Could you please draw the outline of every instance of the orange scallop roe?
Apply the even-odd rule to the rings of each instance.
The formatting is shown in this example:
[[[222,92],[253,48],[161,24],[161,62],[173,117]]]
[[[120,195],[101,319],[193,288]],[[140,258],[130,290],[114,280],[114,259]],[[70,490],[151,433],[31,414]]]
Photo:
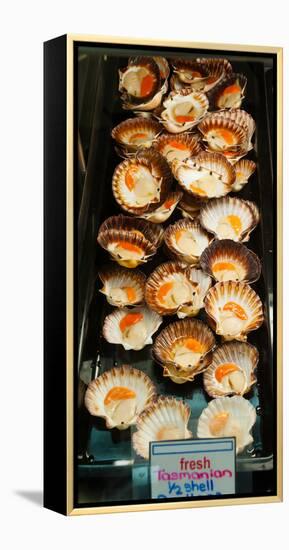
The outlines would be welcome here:
[[[233,372],[239,371],[239,368],[236,364],[232,363],[225,363],[218,366],[215,372],[215,376],[218,382],[221,382],[224,376],[225,376],[232,373]]]
[[[201,196],[207,196],[207,195],[206,191],[200,188],[195,186],[192,184],[190,184],[190,188],[192,192]]]
[[[226,219],[234,230],[237,236],[239,234],[242,228],[242,225],[240,217],[235,215],[228,215]]]
[[[119,324],[121,332],[122,331],[123,332],[128,328],[136,324],[142,320],[143,320],[143,314],[141,313],[128,313],[128,314],[124,316],[121,320]]]
[[[202,74],[198,71],[192,71],[191,74],[192,77],[195,78],[201,78],[202,76]]]
[[[225,95],[232,94],[241,93],[241,89],[239,85],[237,84],[233,84],[227,87],[223,90],[222,95],[224,94]]]
[[[143,252],[139,247],[127,241],[119,241],[116,246],[128,251],[140,254],[144,253]]]
[[[231,271],[237,270],[234,264],[229,262],[217,262],[213,267],[213,273],[226,270]]]
[[[192,115],[177,115],[175,118],[178,123],[184,123],[194,121],[195,117]]]
[[[122,289],[126,292],[129,302],[134,302],[136,299],[136,292],[134,288],[132,287],[125,287]]]
[[[170,198],[166,200],[163,205],[164,207],[169,209],[175,202],[175,199],[171,198]]]
[[[177,230],[175,233],[175,238],[176,242],[177,242],[181,239],[185,232],[184,230]]]
[[[161,302],[163,303],[165,298],[170,290],[173,288],[173,282],[167,282],[160,287],[157,293],[157,299]]]
[[[131,143],[132,142],[136,141],[140,139],[144,139],[148,136],[147,135],[146,133],[137,133],[133,134],[130,138]]]
[[[210,423],[210,430],[212,434],[213,435],[217,436],[224,428],[228,420],[229,414],[228,412],[223,412],[218,414],[214,417]]]
[[[168,142],[168,146],[169,145],[174,148],[180,150],[186,150],[187,148],[188,147],[184,144],[176,140],[171,140],[173,141]],[[177,116],[176,118],[178,118]]]
[[[141,95],[142,97],[147,95],[151,93],[154,83],[154,78],[152,75],[148,74],[142,78],[141,85]]]
[[[223,311],[230,311],[237,317],[242,320],[246,320],[249,318],[248,317],[244,309],[238,304],[232,301],[226,303],[223,308]]]
[[[195,353],[203,353],[204,351],[204,346],[197,340],[193,338],[187,338],[183,340],[183,345],[191,351]]]
[[[135,166],[131,166],[127,171],[125,175],[125,183],[130,192],[131,191],[134,189],[135,183],[134,177],[137,171],[137,167]]]
[[[224,128],[219,128],[216,130],[216,134],[222,137],[225,142],[229,145],[233,145],[235,142],[235,138],[234,134],[230,131]]]
[[[136,397],[136,393],[132,390],[126,387],[116,386],[115,386],[108,392],[104,400],[104,405],[108,405],[113,401],[117,401],[122,400],[131,399]]]

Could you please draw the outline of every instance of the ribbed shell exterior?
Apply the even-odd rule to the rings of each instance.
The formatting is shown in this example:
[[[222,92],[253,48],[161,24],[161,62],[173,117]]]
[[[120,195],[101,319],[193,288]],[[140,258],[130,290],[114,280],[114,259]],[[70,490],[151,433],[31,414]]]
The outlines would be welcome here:
[[[117,428],[123,430],[136,423],[137,418],[152,401],[156,396],[156,390],[154,384],[148,376],[140,370],[125,365],[121,367],[116,367],[105,372],[96,379],[90,382],[86,391],[85,398],[85,405],[91,415],[100,417],[105,419],[107,429]],[[110,390],[117,387],[125,387],[136,393],[136,406],[135,415],[130,419],[129,423],[120,424],[116,424],[107,411],[105,405],[105,399]]]
[[[145,307],[138,307],[133,310],[133,314],[142,314],[146,329],[141,341],[134,345],[125,340],[120,328],[120,323],[124,317],[132,313],[130,309],[126,308],[116,309],[111,313],[105,317],[103,328],[103,336],[109,343],[122,345],[127,350],[141,350],[147,345],[152,343],[152,336],[158,329],[162,322],[161,316]]]
[[[130,58],[127,66],[119,70],[119,89],[122,94],[122,99],[124,103],[128,103],[136,106],[144,102],[147,102],[153,98],[157,92],[161,84],[161,80],[159,67],[153,58],[140,56],[134,58]],[[153,85],[151,90],[149,94],[141,95],[137,96],[130,94],[124,86],[124,79],[128,73],[128,72],[140,68],[145,68],[153,78]]]
[[[177,231],[187,231],[192,234],[195,241],[200,243],[200,247],[204,250],[210,243],[213,237],[201,226],[199,222],[186,218],[188,219],[182,219],[173,224],[168,226],[164,234],[164,241],[168,251],[171,255],[181,261],[183,261],[192,265],[197,265],[201,254],[197,256],[192,254],[190,255],[187,254],[178,249],[175,237]]]
[[[136,231],[142,233],[145,239],[156,247],[160,245],[162,241],[164,232],[162,226],[153,224],[147,221],[136,218],[131,217],[120,214],[116,216],[112,216],[106,219],[100,226],[98,235],[101,235],[110,231],[117,231],[132,232]]]
[[[121,147],[124,154],[127,153],[135,152],[142,148],[148,148],[152,146],[156,138],[162,131],[162,126],[155,120],[151,118],[135,117],[123,121],[113,128],[111,133],[112,137]],[[147,134],[147,140],[139,143],[130,142],[132,137],[139,134]]]
[[[219,109],[225,108],[219,104],[220,98],[225,89],[237,83],[240,88],[240,93],[241,97],[236,106],[236,104],[228,106],[229,109],[235,108],[238,109],[240,108],[244,94],[247,84],[247,78],[242,74],[236,73],[232,73],[223,79],[208,93],[208,97],[210,105],[210,110]]]
[[[182,133],[174,135],[167,133],[163,133],[155,140],[154,146],[158,152],[164,156],[169,163],[173,162],[177,157],[172,158],[174,148],[172,147],[170,155],[164,151],[169,143],[175,142],[186,148],[188,152],[188,156],[194,156],[201,152],[201,146],[199,138],[197,135],[190,134],[186,133]],[[184,154],[187,155],[187,153]]]
[[[208,110],[209,104],[208,100],[205,94],[197,92],[191,92],[191,90],[186,90],[184,89],[178,92],[171,92],[168,97],[163,103],[164,110],[161,112],[160,121],[168,132],[175,134],[187,131],[195,126],[197,126],[202,119],[206,114]],[[191,102],[193,108],[198,110],[198,116],[191,121],[178,122],[175,118],[173,113],[175,108],[183,103],[187,103]]]
[[[99,271],[99,276],[103,284],[103,288],[99,291],[105,295],[109,304],[119,307],[132,306],[142,303],[144,299],[144,295],[146,278],[145,274],[138,270],[131,270],[113,264],[106,266]],[[128,298],[120,303],[120,302],[111,296],[111,291],[115,289],[127,288],[128,287],[132,287],[135,292],[135,297],[131,302]]]
[[[226,340],[234,340],[246,341],[248,333],[259,328],[263,323],[264,319],[263,308],[260,298],[252,288],[246,283],[231,281],[218,283],[209,290],[205,298],[204,303],[206,312],[210,319],[214,327],[215,333],[221,335]],[[221,319],[224,306],[231,302],[242,308],[245,312],[247,317],[239,332],[223,330],[224,320]]]
[[[214,234],[217,239],[223,239],[218,229],[220,221],[228,216],[238,216],[242,225],[240,233],[236,233],[233,240],[243,242],[249,240],[249,235],[259,222],[260,217],[258,208],[253,202],[233,197],[221,197],[223,198],[213,199],[201,209],[199,218],[202,226],[209,232]]]
[[[189,406],[183,402],[172,397],[161,396],[144,411],[137,419],[137,430],[132,437],[133,447],[136,453],[146,459],[149,459],[149,445],[150,441],[155,441],[167,439],[166,434],[169,434],[169,439],[187,439],[192,437],[192,432],[187,429],[191,411]],[[177,437],[174,437],[174,432]]]
[[[235,192],[239,191],[247,184],[249,179],[256,169],[256,165],[254,161],[246,159],[242,159],[238,161],[238,162],[234,164],[235,174],[235,179],[231,189]]]
[[[259,279],[261,272],[261,262],[256,254],[240,243],[227,239],[213,241],[206,250],[202,254],[200,258],[200,265],[205,273],[213,277],[218,283],[220,280],[214,272],[214,265],[218,263],[232,263],[233,265],[240,266],[241,270],[236,269],[236,275],[239,275],[240,271],[244,273],[242,278],[238,277],[232,280],[240,281],[248,283],[253,283]]]
[[[212,361],[210,365],[203,375],[204,388],[211,397],[218,397],[236,394],[243,395],[249,391],[256,382],[256,376],[255,372],[259,359],[259,353],[256,347],[250,344],[241,342],[228,342],[216,348],[212,355]],[[226,364],[235,364],[244,375],[244,384],[242,389],[238,393],[232,389],[230,390],[224,388],[222,381],[218,381],[216,377],[216,371],[220,366]]]
[[[245,155],[251,147],[249,149],[248,144],[247,134],[242,126],[221,115],[217,112],[205,117],[198,126],[199,131],[202,133],[206,150],[217,152],[228,155],[230,152],[230,159],[239,160],[239,158]],[[235,138],[235,143],[226,147],[212,146],[212,137],[209,144],[208,137],[216,134],[217,136],[219,130],[224,130],[231,133]]]
[[[149,221],[152,223],[164,223],[171,215],[177,206],[179,202],[182,198],[183,194],[181,191],[176,191],[172,192],[169,192],[166,197],[164,202],[154,210],[151,212],[146,212],[139,216],[140,217]]]

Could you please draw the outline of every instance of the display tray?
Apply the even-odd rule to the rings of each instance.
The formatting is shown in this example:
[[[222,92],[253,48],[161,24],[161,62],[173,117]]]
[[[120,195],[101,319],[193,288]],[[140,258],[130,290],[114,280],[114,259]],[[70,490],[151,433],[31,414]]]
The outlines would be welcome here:
[[[89,234],[89,245],[81,251],[81,256],[86,257],[85,266],[80,261],[78,285],[85,285],[85,298],[78,316],[78,331],[79,337],[78,426],[77,435],[78,475],[84,489],[78,500],[87,500],[85,486],[96,482],[103,501],[111,499],[110,486],[117,501],[118,489],[122,498],[149,498],[148,462],[135,454],[131,444],[131,437],[134,427],[124,431],[106,429],[103,419],[90,416],[83,403],[86,386],[90,381],[115,366],[129,364],[145,372],[155,384],[158,394],[169,395],[184,399],[192,407],[189,428],[195,435],[197,420],[210,399],[203,389],[201,374],[192,382],[179,385],[162,376],[162,368],[153,361],[150,345],[139,351],[125,351],[121,346],[108,344],[102,336],[103,319],[112,310],[99,290],[101,283],[97,276],[98,268],[109,261],[109,257],[96,242],[98,227],[109,216],[121,213],[112,195],[111,182],[114,167],[123,160],[116,154],[110,132],[113,127],[132,114],[122,109],[117,88],[117,70],[126,63],[123,57],[108,57],[105,61],[102,75],[104,88],[101,102],[96,105],[94,116],[94,134],[90,145],[95,162],[89,164],[87,177],[94,183],[86,206],[89,212],[86,230]],[[257,372],[257,382],[246,396],[256,409],[257,419],[252,432],[254,443],[237,457],[237,491],[245,493],[253,472],[272,469],[274,462],[275,407],[273,381],[273,299],[274,224],[273,215],[274,209],[273,176],[272,163],[274,147],[270,125],[272,115],[268,98],[272,92],[270,88],[270,73],[273,69],[257,61],[239,62],[236,57],[231,59],[235,72],[246,74],[248,81],[246,96],[241,106],[252,115],[256,122],[254,148],[246,158],[254,160],[257,164],[257,169],[249,182],[236,196],[256,202],[260,210],[261,218],[259,225],[251,234],[248,247],[258,255],[262,263],[262,273],[260,279],[251,285],[260,297],[264,305],[265,320],[261,328],[248,335],[248,342],[257,346],[260,356]],[[141,269],[148,275],[158,265],[169,259],[160,249],[156,256]],[[180,211],[176,210],[163,227],[182,217]],[[162,325],[155,336],[169,323],[178,317],[164,317]],[[197,318],[205,320],[205,313],[202,309]],[[86,232],[81,226],[81,236]],[[216,342],[221,343],[217,335]]]

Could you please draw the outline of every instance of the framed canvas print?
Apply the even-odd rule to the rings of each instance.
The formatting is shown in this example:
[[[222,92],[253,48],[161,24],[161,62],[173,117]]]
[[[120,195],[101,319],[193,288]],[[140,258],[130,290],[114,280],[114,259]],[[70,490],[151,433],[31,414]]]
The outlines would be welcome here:
[[[122,511],[280,501],[282,497],[282,256],[282,48],[155,41],[92,36],[66,35],[44,43],[44,100],[45,274],[44,503],[47,508],[69,515]]]

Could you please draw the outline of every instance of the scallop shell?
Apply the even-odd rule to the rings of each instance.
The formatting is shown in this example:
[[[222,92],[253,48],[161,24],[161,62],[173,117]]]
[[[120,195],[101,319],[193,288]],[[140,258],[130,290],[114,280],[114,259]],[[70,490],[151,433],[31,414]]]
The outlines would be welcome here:
[[[229,239],[242,242],[248,240],[249,235],[259,222],[259,213],[258,209],[254,203],[233,197],[225,197],[217,199],[213,199],[200,210],[200,221],[203,227],[208,231],[212,233],[219,239]]]
[[[131,104],[136,106],[152,99],[158,91],[161,82],[160,71],[158,65],[153,58],[141,56],[133,58],[130,58],[127,67],[123,68],[119,70],[119,90],[122,94],[122,99],[125,104]]]
[[[141,371],[128,366],[121,366],[123,367],[114,368],[104,373],[96,379],[89,383],[85,396],[85,405],[91,415],[104,418],[108,429],[116,428],[123,430],[136,423],[137,418],[150,404],[156,395],[155,387],[149,377]]]
[[[138,305],[144,301],[144,295],[146,276],[140,271],[136,270],[132,271],[128,269],[111,265],[105,267],[99,272],[99,276],[103,284],[103,288],[99,291],[104,294],[109,304],[119,307],[132,306]]]
[[[222,116],[217,113],[213,113],[212,115],[206,116],[198,126],[199,131],[202,133],[206,150],[224,154],[229,160],[238,160],[248,152],[247,133],[241,126]]]
[[[164,240],[169,253],[174,257],[180,260],[188,263],[195,266],[199,261],[199,258],[201,254],[210,243],[212,238],[201,226],[198,221],[187,219],[182,219],[167,227],[164,234]]]
[[[182,85],[190,85],[191,90],[198,91],[205,91],[205,85],[208,79],[209,75],[208,68],[204,65],[199,63],[195,60],[179,58],[172,61],[173,71]]]
[[[168,87],[167,80],[169,69],[167,62],[164,58],[158,56],[154,57],[150,57],[130,58],[129,61],[128,67],[120,70],[119,73],[120,83],[119,88],[122,93],[123,109],[128,110],[132,110],[136,112],[145,112],[152,111],[160,106],[163,96],[167,91]],[[135,72],[140,64],[142,69],[144,66],[152,77],[153,75],[154,85],[150,94],[143,97],[134,97],[124,89],[123,82],[124,75],[128,70],[134,68]]]
[[[228,120],[242,127],[246,134],[249,148],[248,149],[249,151],[252,147],[251,141],[255,130],[256,126],[255,122],[253,118],[249,113],[244,110],[240,109],[224,109],[226,110],[221,110],[216,113],[218,117],[222,117],[223,119]],[[213,117],[215,113],[209,113],[207,116]]]
[[[153,58],[154,60],[157,64],[159,68],[160,74],[160,76],[163,81],[168,79],[170,73],[170,69],[168,61],[164,57],[160,56],[154,56]]]
[[[169,376],[175,383],[183,383],[187,381],[192,381],[196,375],[205,370],[210,362],[210,353],[215,345],[215,339],[213,333],[207,325],[201,321],[194,319],[185,319],[172,323],[162,330],[155,340],[153,348],[153,355],[156,361],[164,367],[164,376]]]
[[[247,83],[247,79],[244,75],[236,73],[232,73],[223,79],[208,93],[208,97],[211,109],[230,109],[234,108],[236,109],[240,108],[242,101],[244,98],[244,94]]]
[[[169,133],[177,133],[184,132],[199,124],[200,120],[205,116],[209,105],[208,100],[205,94],[196,92],[190,92],[190,90],[182,90],[181,92],[177,93],[172,92],[164,102],[163,104],[164,110],[162,111],[160,121]]]
[[[218,282],[231,280],[252,283],[259,279],[261,272],[261,262],[256,254],[240,243],[227,239],[213,241],[208,248],[202,254],[200,260],[200,264],[204,272],[211,276]]]
[[[257,349],[250,344],[241,342],[230,342],[222,345],[215,349],[212,355],[212,361],[210,365],[203,375],[203,380],[205,389],[208,394],[213,397],[218,397],[230,395],[243,395],[249,391],[252,386],[256,383],[255,371],[259,360],[259,354]]]
[[[204,306],[204,299],[208,291],[212,284],[212,278],[203,271],[202,269],[193,267],[189,267],[187,270],[187,274],[191,282],[194,287],[193,304],[193,310],[192,315],[197,315]]]
[[[149,459],[149,450],[151,441],[175,440],[182,439],[187,439],[192,437],[192,433],[187,429],[191,411],[189,406],[183,402],[172,397],[160,396],[157,400],[148,407],[137,419],[137,431],[133,434],[132,439],[133,446],[136,453],[146,459]]]
[[[204,58],[192,60],[176,60],[173,64],[175,68],[174,73],[171,79],[171,89],[178,91],[185,86],[193,90],[201,91],[205,93],[207,92],[219,83],[224,77],[232,72],[232,67],[228,60],[219,58],[212,58],[208,59]],[[192,78],[189,70],[193,68],[202,74],[201,78]]]
[[[235,178],[235,173],[231,165],[222,154],[215,153],[201,152],[199,155],[182,161],[177,160],[172,163],[172,170],[174,175],[178,182],[185,191],[199,199],[206,199],[223,196],[229,193],[232,189],[232,184]]]
[[[207,201],[202,200],[198,199],[194,196],[188,193],[184,192],[181,201],[179,202],[178,209],[181,210],[182,214],[184,218],[188,218],[192,220],[196,220],[196,218],[198,218],[201,208],[202,208],[206,205]]]
[[[251,403],[243,397],[239,396],[223,397],[212,400],[209,404],[203,411],[198,422],[197,435],[199,438],[218,437],[236,437],[236,451],[238,455],[245,447],[253,442],[253,438],[251,434],[252,428],[256,421],[256,413],[255,409]]]
[[[201,151],[201,147],[200,142],[197,136],[191,134],[183,133],[177,134],[173,136],[166,133],[159,136],[155,142],[154,146],[160,154],[164,156],[169,164],[176,160],[182,161],[189,157],[197,155]]]
[[[231,281],[227,281],[218,283],[208,291],[204,301],[206,313],[210,318],[215,330],[216,334],[221,335],[226,340],[234,340],[246,341],[248,333],[259,328],[262,324],[264,319],[262,303],[259,297],[253,289],[246,283]]]
[[[124,267],[133,268],[148,261],[148,259],[156,253],[157,247],[161,244],[163,236],[163,230],[161,226],[152,224],[147,221],[120,215],[108,218],[100,227],[97,240],[102,247],[109,252],[112,258]]]
[[[209,74],[207,82],[205,91],[208,92],[212,88],[218,84],[224,77],[232,73],[233,71],[231,63],[225,58],[198,58],[197,62],[208,70]]]
[[[161,205],[151,212],[147,212],[141,215],[140,217],[149,221],[153,223],[162,223],[166,221],[171,215],[177,206],[183,195],[182,192],[177,191],[175,192],[171,192],[167,194],[165,201]]]
[[[125,154],[138,151],[141,148],[150,148],[157,137],[162,132],[162,127],[157,121],[150,118],[138,117],[130,118],[122,122],[113,128],[111,133],[112,137],[121,147],[122,153]]]
[[[235,172],[235,178],[234,182],[232,186],[232,191],[237,192],[241,190],[248,182],[249,179],[254,172],[256,168],[256,164],[252,160],[242,159],[237,162],[234,166]]]
[[[154,311],[162,315],[172,315],[176,314],[181,318],[197,314],[200,308],[197,309],[200,303],[201,295],[204,291],[205,281],[203,281],[198,270],[191,269],[192,273],[187,273],[187,265],[179,262],[168,262],[158,266],[148,278],[145,289],[145,297],[147,305]],[[211,281],[211,277],[203,276]]]
[[[147,345],[153,343],[152,336],[158,329],[162,322],[162,317],[145,307],[137,307],[132,310],[125,308],[115,310],[105,318],[103,328],[103,337],[110,343],[117,344],[121,344],[125,350],[141,350]]]
[[[134,158],[128,159],[119,164],[115,169],[112,180],[112,189],[115,199],[122,209],[132,214],[141,215],[146,212],[153,210],[157,207],[164,201],[172,183],[172,175],[168,164],[164,158],[156,151],[151,149],[149,150],[141,150]]]

